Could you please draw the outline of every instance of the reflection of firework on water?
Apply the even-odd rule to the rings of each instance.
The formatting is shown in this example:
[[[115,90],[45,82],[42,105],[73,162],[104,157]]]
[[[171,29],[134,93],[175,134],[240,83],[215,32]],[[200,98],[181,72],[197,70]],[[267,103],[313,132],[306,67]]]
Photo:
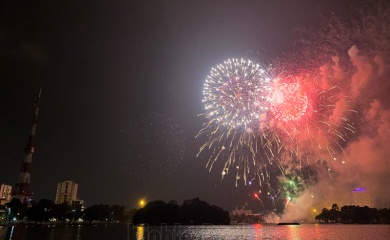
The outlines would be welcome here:
[[[172,120],[164,115],[152,112],[154,113],[145,116],[141,116],[135,121],[130,123],[129,127],[120,130],[120,136],[118,152],[119,156],[119,160],[123,162],[124,169],[130,177],[139,180],[147,180],[149,181],[160,180],[176,171],[184,155],[185,139],[183,132],[180,129]]]
[[[223,63],[212,68],[210,74],[206,79],[203,92],[204,97],[203,100],[206,112],[206,118],[210,121],[215,121],[222,125],[228,125],[232,127],[245,126],[251,123],[255,119],[259,119],[262,113],[268,110],[266,99],[269,95],[270,86],[269,88],[270,79],[265,69],[251,60],[240,59],[229,59]]]

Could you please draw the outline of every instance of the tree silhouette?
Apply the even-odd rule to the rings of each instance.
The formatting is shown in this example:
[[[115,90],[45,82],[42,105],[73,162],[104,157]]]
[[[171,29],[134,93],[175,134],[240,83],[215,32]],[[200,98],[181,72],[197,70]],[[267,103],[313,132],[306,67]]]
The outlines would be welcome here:
[[[350,205],[339,208],[337,204],[333,204],[331,209],[324,208],[321,213],[317,216],[315,218],[318,222],[323,223],[357,223],[361,224],[378,223],[390,223],[390,209],[381,209],[379,210],[375,208],[370,208],[366,206],[362,207]]]
[[[198,197],[194,199],[184,201],[181,207],[174,201],[169,202],[168,204],[160,200],[149,202],[145,207],[138,210],[135,214],[132,220],[134,224],[146,223],[150,225],[156,225],[165,224],[172,225],[176,223],[189,225],[212,224],[229,224],[230,222],[229,213],[221,208],[216,206],[212,206],[206,202],[199,199]]]

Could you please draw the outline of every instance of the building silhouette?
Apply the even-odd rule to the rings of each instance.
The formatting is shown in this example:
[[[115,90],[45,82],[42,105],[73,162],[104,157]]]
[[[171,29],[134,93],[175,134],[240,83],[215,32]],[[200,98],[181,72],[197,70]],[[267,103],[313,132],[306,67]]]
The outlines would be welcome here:
[[[245,209],[245,205],[241,205],[239,209],[237,205],[235,209],[235,210],[232,211],[232,215],[251,215],[253,214],[252,211],[253,210]]]
[[[237,205],[230,215],[231,222],[232,224],[251,223],[259,223],[264,222],[263,216],[260,213],[256,214],[251,211],[253,210],[247,209],[246,209],[245,205],[241,205],[239,208]]]
[[[40,105],[41,88],[38,95],[39,96],[35,99],[34,106],[34,111],[31,131],[28,140],[28,142],[24,150],[24,158],[20,170],[18,182],[16,184],[12,194],[12,198],[18,199],[23,203],[29,206],[31,202],[32,193],[30,187],[30,172],[32,157],[35,150],[34,143],[37,125],[38,113]]]
[[[55,201],[55,204],[61,204],[65,202],[69,204],[73,204],[72,203],[77,201],[78,200],[77,198],[78,184],[70,180],[66,180],[62,182],[57,184],[57,189]]]

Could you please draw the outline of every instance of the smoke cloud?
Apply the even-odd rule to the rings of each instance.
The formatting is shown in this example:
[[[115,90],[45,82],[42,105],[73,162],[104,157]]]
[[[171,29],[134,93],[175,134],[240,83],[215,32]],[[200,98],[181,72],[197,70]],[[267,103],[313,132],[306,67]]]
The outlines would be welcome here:
[[[348,36],[344,43],[354,43],[344,52],[340,52],[335,56],[328,56],[329,61],[315,70],[321,81],[320,86],[325,89],[335,85],[343,86],[340,94],[345,94],[346,98],[340,95],[339,100],[335,105],[329,120],[337,123],[344,117],[348,117],[354,125],[355,133],[343,143],[343,150],[337,158],[346,158],[346,162],[334,161],[328,162],[333,174],[329,176],[325,171],[319,171],[319,180],[317,184],[306,188],[304,193],[293,203],[288,204],[280,221],[302,221],[313,222],[315,216],[319,214],[324,207],[330,208],[332,204],[336,203],[340,206],[353,204],[353,189],[364,186],[368,195],[372,197],[374,206],[378,208],[390,208],[390,189],[388,185],[390,181],[390,74],[390,59],[386,52],[390,43],[387,35],[390,31],[390,18],[389,9],[383,6],[376,6],[376,11],[369,16],[360,14],[362,25],[355,26],[356,34],[342,34],[351,29],[341,21],[337,21],[339,25],[333,27],[337,36],[329,36],[329,39],[321,39],[332,44],[332,38],[339,39],[343,36]],[[314,45],[318,46],[322,44],[319,39]],[[373,23],[381,22],[380,27]],[[341,43],[334,41],[335,45]],[[327,48],[333,47],[329,44]],[[341,47],[334,47],[335,50]]]

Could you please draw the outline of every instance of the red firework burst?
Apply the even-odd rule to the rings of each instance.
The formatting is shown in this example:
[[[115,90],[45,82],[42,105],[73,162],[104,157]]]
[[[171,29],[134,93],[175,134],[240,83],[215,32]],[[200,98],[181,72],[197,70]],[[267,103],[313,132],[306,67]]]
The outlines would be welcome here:
[[[276,82],[274,86],[274,90],[270,102],[271,106],[270,110],[275,120],[286,122],[295,121],[299,121],[302,117],[306,115],[309,103],[307,95],[303,92],[301,87],[299,83],[294,82],[292,83]]]

